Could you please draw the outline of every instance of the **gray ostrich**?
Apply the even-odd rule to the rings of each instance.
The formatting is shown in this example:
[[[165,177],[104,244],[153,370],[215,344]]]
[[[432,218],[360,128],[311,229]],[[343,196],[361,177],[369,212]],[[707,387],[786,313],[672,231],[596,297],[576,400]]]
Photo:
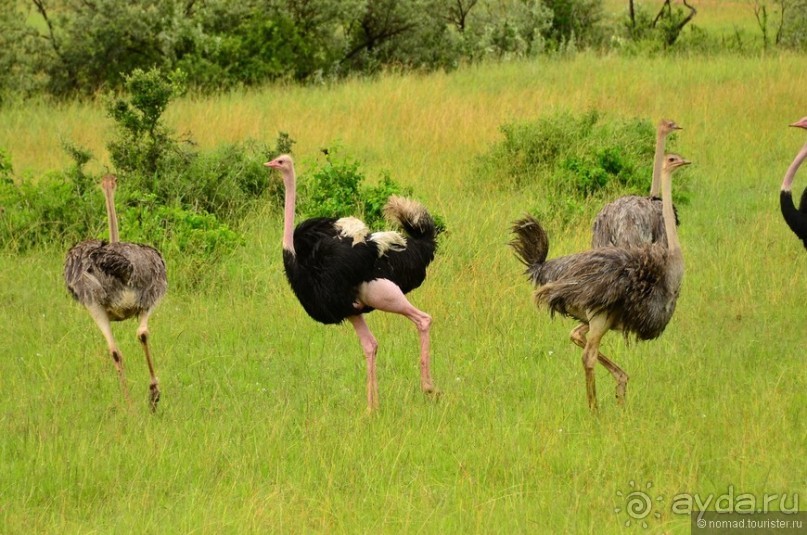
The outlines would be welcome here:
[[[154,411],[161,396],[148,344],[149,333],[147,324],[149,316],[166,292],[167,286],[165,263],[160,253],[150,246],[119,241],[114,201],[116,177],[112,175],[105,175],[102,180],[101,186],[105,196],[109,230],[109,243],[99,240],[88,240],[78,243],[67,252],[64,269],[64,276],[67,287],[74,298],[85,306],[105,337],[126,399],[130,401],[121,354],[112,333],[111,322],[137,317],[139,321],[137,336],[144,350],[150,374],[150,406]]]
[[[662,169],[664,159],[666,139],[671,133],[683,129],[671,120],[662,119],[658,125],[657,132],[652,183],[649,196],[630,195],[621,197],[603,207],[596,217],[593,225],[592,248],[609,246],[630,247],[653,243],[666,244],[665,231],[660,194]],[[674,210],[676,226],[678,223],[677,212]]]
[[[519,258],[527,267],[526,273],[536,286],[535,299],[539,305],[546,305],[552,314],[559,313],[577,319],[581,324],[571,332],[570,339],[582,349],[589,407],[597,410],[594,367],[598,360],[617,380],[616,395],[619,404],[624,401],[628,376],[620,367],[599,352],[600,340],[610,330],[622,331],[625,336],[632,334],[641,340],[654,339],[661,334],[672,317],[684,272],[684,263],[675,225],[671,194],[671,175],[673,171],[690,163],[679,155],[669,154],[664,158],[662,184],[663,212],[667,244],[649,244],[636,247],[604,247],[547,261],[548,237],[538,222],[528,215],[513,225],[515,237],[511,244]]]

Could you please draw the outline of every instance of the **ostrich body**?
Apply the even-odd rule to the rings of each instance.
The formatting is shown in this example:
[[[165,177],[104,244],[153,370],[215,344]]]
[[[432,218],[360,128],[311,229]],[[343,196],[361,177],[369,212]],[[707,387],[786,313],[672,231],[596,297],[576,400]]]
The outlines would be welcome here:
[[[807,143],[805,143],[787,170],[780,191],[780,205],[782,214],[786,222],[793,232],[803,241],[805,248],[807,248],[807,187],[803,192],[800,201],[798,209],[794,205],[791,189],[795,175],[800,166],[807,156]],[[789,126],[807,129],[807,117],[805,117]]]
[[[292,290],[309,316],[320,323],[335,324],[348,320],[353,326],[359,338],[367,363],[367,389],[368,411],[374,410],[379,404],[376,371],[377,342],[362,316],[375,309],[404,315],[416,325],[420,339],[420,369],[422,390],[430,394],[434,389],[430,373],[430,316],[412,305],[404,295],[420,286],[425,279],[427,267],[434,257],[437,232],[433,218],[421,204],[408,199],[392,195],[384,209],[386,218],[403,228],[406,235],[392,231],[371,233],[364,223],[354,217],[309,219],[294,227],[296,192],[296,178],[292,157],[282,155],[264,165],[281,171],[285,187],[284,231],[282,244],[285,272]]]
[[[150,405],[154,411],[161,396],[148,344],[149,332],[147,323],[149,316],[166,292],[167,286],[165,263],[159,252],[150,246],[119,241],[114,201],[116,177],[108,174],[102,181],[102,188],[105,195],[109,229],[109,241],[89,240],[78,243],[67,252],[64,270],[64,276],[67,287],[74,298],[86,307],[105,337],[111,355],[116,367],[125,398],[130,401],[121,352],[118,348],[111,330],[111,322],[137,317],[139,321],[137,336],[144,350],[150,374]]]
[[[622,369],[599,352],[600,340],[610,330],[622,331],[625,336],[632,334],[641,340],[654,339],[662,333],[673,315],[684,272],[684,264],[675,224],[671,196],[671,172],[691,162],[672,154],[665,157],[662,181],[663,212],[666,229],[667,245],[651,244],[634,247],[604,247],[547,261],[548,237],[535,218],[528,216],[514,224],[515,238],[511,244],[527,269],[526,273],[536,286],[535,299],[538,304],[547,306],[553,315],[558,313],[577,319],[581,324],[571,332],[570,339],[582,349],[589,407],[593,410],[597,409],[594,368],[597,361],[607,368],[617,381],[616,393],[618,402],[624,402],[628,376]]]
[[[652,183],[649,197],[632,195],[621,197],[603,207],[596,217],[593,225],[592,248],[609,246],[630,247],[653,243],[666,244],[666,234],[660,195],[662,170],[666,140],[670,133],[683,129],[673,121],[661,119],[657,131]],[[675,222],[678,226],[677,212],[674,207]]]

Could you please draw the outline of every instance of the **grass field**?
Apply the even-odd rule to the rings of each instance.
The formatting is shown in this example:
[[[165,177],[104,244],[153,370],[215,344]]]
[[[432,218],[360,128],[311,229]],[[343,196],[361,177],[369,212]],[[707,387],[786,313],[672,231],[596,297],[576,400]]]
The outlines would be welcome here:
[[[398,182],[412,186],[425,204],[445,217],[449,229],[425,285],[411,295],[412,302],[433,315],[433,376],[443,395],[435,403],[418,392],[417,333],[406,319],[373,313],[367,319],[379,340],[380,412],[365,416],[365,370],[361,350],[350,326],[326,327],[311,321],[297,304],[282,275],[279,214],[267,210],[245,221],[247,245],[215,269],[200,292],[170,292],[150,321],[154,354],[164,396],[157,415],[148,413],[148,375],[132,322],[115,325],[135,403],[125,406],[103,339],[87,313],[68,297],[61,278],[62,249],[0,258],[0,388],[0,532],[5,533],[599,533],[689,533],[689,516],[675,513],[676,496],[787,495],[786,505],[807,500],[807,378],[805,370],[807,255],[778,213],[778,189],[786,167],[805,140],[805,133],[785,126],[807,114],[807,59],[801,57],[682,59],[620,59],[583,56],[567,61],[539,61],[470,68],[450,74],[391,76],[325,88],[278,88],[219,97],[181,100],[168,109],[167,120],[178,132],[191,131],[203,148],[250,137],[272,142],[280,129],[297,139],[298,171],[304,172],[322,147],[339,143],[345,152],[360,159],[372,178],[386,168]],[[535,191],[503,188],[476,172],[477,158],[499,139],[501,123],[534,119],[562,109],[578,113],[594,107],[614,117],[673,118],[684,127],[676,148],[695,163],[688,171],[692,202],[679,208],[687,272],[675,316],[660,340],[628,345],[616,333],[606,336],[602,349],[631,375],[626,407],[616,407],[610,375],[598,369],[600,415],[587,411],[581,351],[567,340],[573,323],[535,309],[522,269],[507,246],[509,224],[537,203]],[[102,160],[111,125],[98,104],[0,109],[0,146],[11,151],[18,174],[36,174],[66,165],[59,136],[88,145]],[[591,213],[574,225],[550,227],[550,257],[582,250],[589,244]],[[653,505],[645,518],[629,516],[627,495],[640,488]],[[805,171],[795,180],[798,193],[805,185]]]

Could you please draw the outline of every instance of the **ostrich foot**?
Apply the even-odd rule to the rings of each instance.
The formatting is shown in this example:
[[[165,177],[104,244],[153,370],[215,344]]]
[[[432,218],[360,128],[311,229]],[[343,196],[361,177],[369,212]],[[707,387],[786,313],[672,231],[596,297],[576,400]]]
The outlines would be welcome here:
[[[437,389],[430,381],[426,383],[422,383],[421,388],[423,393],[431,400],[436,401],[442,396],[442,392],[438,389]]]
[[[155,383],[150,385],[150,407],[152,412],[156,412],[157,406],[160,399],[160,391],[158,385]]]

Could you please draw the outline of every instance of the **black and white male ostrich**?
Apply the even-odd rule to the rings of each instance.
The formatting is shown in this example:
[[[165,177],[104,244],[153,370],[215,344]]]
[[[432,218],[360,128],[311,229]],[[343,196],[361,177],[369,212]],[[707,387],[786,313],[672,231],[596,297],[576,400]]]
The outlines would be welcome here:
[[[633,247],[603,247],[547,261],[548,237],[538,222],[529,215],[513,225],[515,237],[511,243],[520,259],[527,267],[526,273],[536,286],[535,299],[539,305],[546,305],[552,313],[560,313],[578,320],[581,324],[570,333],[571,340],[582,349],[589,407],[593,410],[597,409],[594,368],[598,360],[617,380],[616,395],[618,402],[624,402],[628,376],[620,367],[599,352],[600,340],[610,330],[622,331],[625,336],[632,334],[641,340],[655,339],[664,331],[674,312],[684,272],[684,264],[676,229],[671,198],[671,175],[673,171],[690,163],[678,155],[668,154],[664,160],[662,183],[663,212],[667,244],[650,244]]]
[[[807,156],[807,143],[805,143],[787,170],[781,187],[780,196],[780,204],[782,214],[787,224],[798,237],[803,241],[805,248],[807,248],[807,188],[803,191],[800,201],[798,209],[794,205],[791,189],[795,175],[800,166]],[[807,129],[807,116],[789,126]]]
[[[422,390],[427,393],[435,392],[430,372],[430,342],[429,331],[432,319],[428,314],[414,307],[404,295],[423,284],[426,274],[426,269],[435,255],[437,230],[433,218],[420,203],[393,195],[384,208],[386,218],[403,228],[407,236],[393,231],[371,233],[364,223],[354,217],[338,218],[321,217],[306,220],[294,227],[296,192],[296,177],[292,158],[288,155],[281,155],[264,165],[281,171],[285,187],[284,229],[282,243],[284,267],[289,284],[306,312],[316,321],[326,324],[337,324],[347,319],[353,326],[359,338],[367,362],[367,399],[369,412],[379,405],[376,371],[376,357],[378,344],[362,315],[376,309],[403,315],[416,325],[420,339],[420,373]]]
[[[649,196],[630,195],[621,197],[603,207],[596,217],[593,225],[592,248],[609,246],[627,247],[653,243],[666,244],[665,231],[660,194],[662,169],[664,159],[666,139],[671,133],[683,129],[671,120],[662,119],[658,124],[655,151],[652,182]],[[677,213],[674,209],[676,226],[678,223]]]
[[[150,246],[119,241],[117,220],[114,203],[116,176],[106,174],[101,185],[105,195],[109,230],[109,242],[98,240],[89,240],[78,243],[67,252],[64,269],[64,276],[67,287],[74,298],[86,307],[105,337],[119,377],[124,396],[130,402],[121,353],[112,334],[111,322],[137,317],[139,321],[137,337],[143,347],[150,374],[150,406],[154,411],[161,396],[148,344],[149,332],[147,323],[149,316],[166,292],[167,286],[165,263],[160,253]]]

